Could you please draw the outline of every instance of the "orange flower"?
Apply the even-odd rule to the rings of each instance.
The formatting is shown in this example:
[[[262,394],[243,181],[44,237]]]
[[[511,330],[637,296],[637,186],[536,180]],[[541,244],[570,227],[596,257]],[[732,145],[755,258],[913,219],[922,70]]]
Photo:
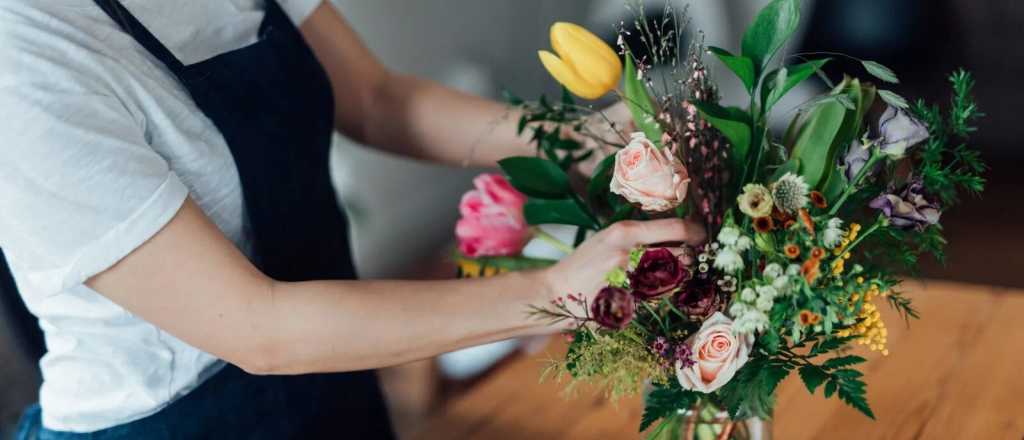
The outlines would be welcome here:
[[[783,224],[783,229],[788,229],[795,224],[795,220],[791,218],[790,219],[786,219]]]
[[[813,258],[806,261],[801,267],[801,275],[804,277],[808,284],[813,284],[814,280],[818,277],[819,273],[820,264],[820,260],[814,259]]]
[[[761,233],[766,233],[772,231],[774,228],[774,220],[770,217],[759,217],[754,219],[753,224],[755,231]]]
[[[780,222],[785,223],[787,220],[792,219],[792,216],[776,208],[772,212],[772,217],[776,220]]]
[[[819,260],[824,257],[825,253],[825,249],[818,247],[814,247],[816,248],[813,248],[810,255],[811,259],[818,260]]]
[[[824,209],[828,207],[828,203],[826,199],[822,193],[818,191],[812,191],[810,194],[810,199],[812,204],[816,207],[820,209]]]
[[[815,313],[808,310],[801,310],[799,314],[799,318],[800,322],[803,326],[815,325],[821,320],[821,316]]]
[[[784,248],[784,253],[788,258],[792,259],[796,259],[800,254],[800,248],[795,244],[787,244]]]
[[[815,236],[815,232],[814,225],[809,213],[806,209],[801,208],[798,212],[800,220],[802,224],[812,238]]]

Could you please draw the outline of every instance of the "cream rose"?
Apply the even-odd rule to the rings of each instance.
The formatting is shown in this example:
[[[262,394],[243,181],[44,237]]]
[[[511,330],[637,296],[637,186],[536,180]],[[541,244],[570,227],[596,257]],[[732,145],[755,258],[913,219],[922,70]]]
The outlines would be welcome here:
[[[692,362],[676,361],[677,378],[682,388],[705,393],[710,393],[720,388],[733,378],[737,370],[747,362],[754,342],[753,334],[739,335],[734,334],[733,321],[719,311],[702,323],[701,329],[686,341],[692,350]]]
[[[771,215],[774,202],[770,192],[767,188],[759,184],[747,184],[743,189],[743,193],[737,199],[739,208],[741,212],[753,218],[766,217]]]
[[[631,142],[627,146],[616,153],[615,165],[610,187],[611,192],[622,196],[631,203],[639,204],[644,211],[653,212],[663,212],[675,208],[685,200],[689,178],[686,168],[679,159],[670,153],[668,149],[659,149],[642,133],[633,133]]]

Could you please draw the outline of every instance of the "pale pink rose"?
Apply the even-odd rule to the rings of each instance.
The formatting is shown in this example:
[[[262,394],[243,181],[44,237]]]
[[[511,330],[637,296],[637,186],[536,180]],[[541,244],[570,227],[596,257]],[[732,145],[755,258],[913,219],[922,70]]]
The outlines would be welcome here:
[[[663,212],[675,208],[685,200],[688,184],[690,180],[686,169],[682,162],[670,152],[668,148],[659,149],[641,133],[633,133],[631,142],[627,146],[616,153],[615,164],[610,188],[611,192],[622,196],[631,203],[639,204],[644,211],[653,212]]]
[[[707,393],[714,392],[733,378],[737,370],[747,362],[754,343],[754,336],[750,334],[739,336],[733,333],[733,321],[718,311],[702,324],[701,329],[686,341],[692,350],[692,362],[676,361],[677,379],[683,389]]]
[[[474,179],[475,189],[464,194],[459,207],[462,218],[457,222],[455,232],[459,249],[467,257],[495,256],[506,256],[518,254],[525,245],[530,237],[529,227],[524,218],[523,209],[527,199],[520,193],[500,174],[482,174]]]

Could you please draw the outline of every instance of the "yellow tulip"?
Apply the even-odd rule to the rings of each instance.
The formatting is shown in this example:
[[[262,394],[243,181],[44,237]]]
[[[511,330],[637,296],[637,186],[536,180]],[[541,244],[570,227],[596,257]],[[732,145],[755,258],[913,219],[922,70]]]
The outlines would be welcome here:
[[[584,99],[596,99],[617,87],[623,71],[622,63],[614,50],[598,37],[584,28],[575,24],[564,22],[558,22],[551,26],[550,33],[551,44],[556,54],[542,50],[538,52],[541,62],[551,75],[574,94]]]

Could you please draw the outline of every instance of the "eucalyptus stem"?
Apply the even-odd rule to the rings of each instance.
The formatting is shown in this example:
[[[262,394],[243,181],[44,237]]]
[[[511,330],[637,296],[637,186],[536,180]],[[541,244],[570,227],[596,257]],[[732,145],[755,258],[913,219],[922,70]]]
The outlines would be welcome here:
[[[573,247],[567,244],[540,228],[535,226],[531,228],[534,237],[550,245],[560,251],[566,254],[570,254],[574,251]]]
[[[858,172],[851,183],[850,182],[840,197],[832,207],[828,214],[830,216],[834,216],[839,210],[850,196],[854,193],[861,182],[867,175],[878,163],[886,157],[880,150],[873,148],[870,158]]]

